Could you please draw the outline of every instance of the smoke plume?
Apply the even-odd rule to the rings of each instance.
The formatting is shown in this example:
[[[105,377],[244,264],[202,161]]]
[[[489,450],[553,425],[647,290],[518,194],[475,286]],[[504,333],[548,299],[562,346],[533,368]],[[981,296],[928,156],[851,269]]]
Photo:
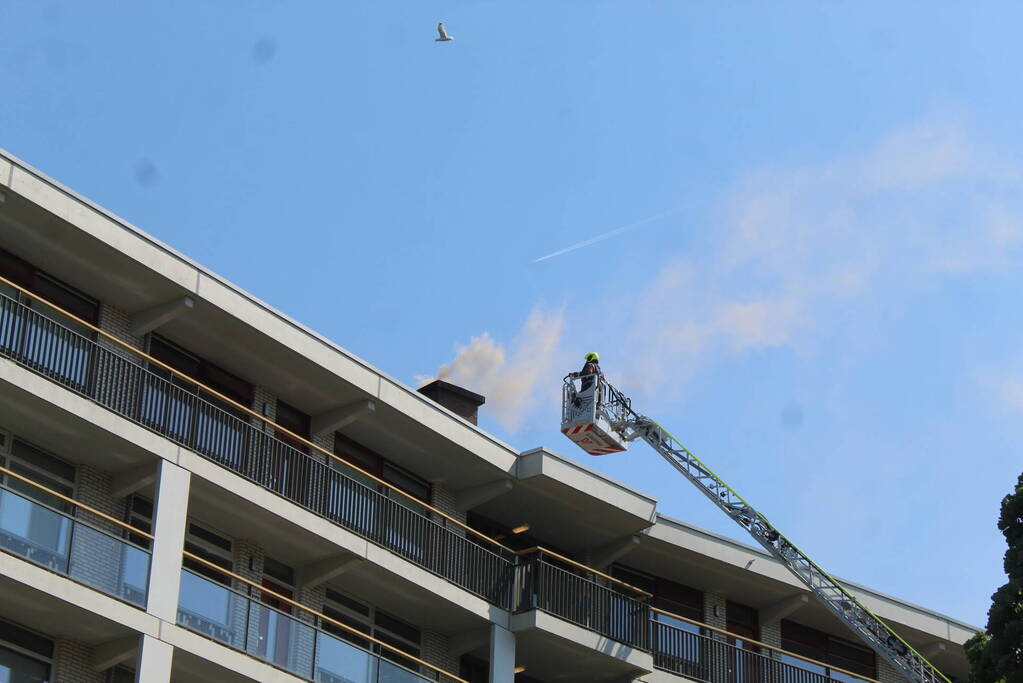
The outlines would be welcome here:
[[[507,349],[487,332],[471,338],[469,344],[457,346],[455,358],[438,369],[437,377],[486,396],[488,411],[510,432],[519,431],[528,416],[542,407],[547,408],[550,401],[538,400],[538,384],[556,386],[560,375],[558,346],[563,334],[564,310],[551,311],[536,305]]]

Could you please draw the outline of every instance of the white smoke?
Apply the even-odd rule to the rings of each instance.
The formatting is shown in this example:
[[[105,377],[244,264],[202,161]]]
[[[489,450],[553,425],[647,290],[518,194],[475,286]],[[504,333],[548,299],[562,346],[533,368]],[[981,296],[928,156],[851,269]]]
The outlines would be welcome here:
[[[512,432],[518,431],[531,413],[550,407],[550,401],[538,400],[538,384],[557,386],[557,381],[563,373],[558,348],[564,328],[564,310],[548,310],[536,305],[506,351],[505,345],[496,341],[486,332],[471,338],[469,344],[457,347],[454,359],[440,367],[436,378],[448,381],[485,396],[487,409],[505,428]],[[434,378],[420,378],[424,384]]]

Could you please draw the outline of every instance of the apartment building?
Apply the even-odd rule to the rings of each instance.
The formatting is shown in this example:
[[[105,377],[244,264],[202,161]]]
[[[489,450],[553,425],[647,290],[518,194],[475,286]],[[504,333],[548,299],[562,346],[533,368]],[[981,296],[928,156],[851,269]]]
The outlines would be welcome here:
[[[415,391],[8,154],[0,153],[0,596],[0,680],[66,682],[258,681],[527,683],[674,682],[737,683],[901,680],[897,672],[862,645],[780,565],[762,551],[657,514],[655,499],[544,448],[519,452],[475,426],[486,398],[442,381]],[[954,681],[968,673],[962,645],[976,627],[849,582],[857,597]]]

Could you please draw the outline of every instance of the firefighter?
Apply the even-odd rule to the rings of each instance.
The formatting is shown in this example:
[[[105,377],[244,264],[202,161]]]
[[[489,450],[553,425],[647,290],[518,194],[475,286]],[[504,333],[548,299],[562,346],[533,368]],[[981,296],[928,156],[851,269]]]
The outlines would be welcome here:
[[[599,365],[599,355],[595,352],[588,352],[584,358],[584,365],[581,371],[573,374],[576,377],[582,377],[581,387],[580,392],[586,392],[594,385],[595,377],[602,375]]]

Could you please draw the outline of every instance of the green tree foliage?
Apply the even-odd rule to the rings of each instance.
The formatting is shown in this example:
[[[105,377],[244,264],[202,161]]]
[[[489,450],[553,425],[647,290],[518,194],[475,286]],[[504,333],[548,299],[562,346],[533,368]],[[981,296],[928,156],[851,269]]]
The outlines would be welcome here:
[[[966,643],[966,652],[971,665],[971,683],[1023,683],[1023,474],[1020,474],[1014,492],[1005,497],[1002,502],[998,528],[1005,536],[1008,547],[1004,557],[1004,569],[1009,581],[994,593],[988,615],[986,633],[979,633]]]

